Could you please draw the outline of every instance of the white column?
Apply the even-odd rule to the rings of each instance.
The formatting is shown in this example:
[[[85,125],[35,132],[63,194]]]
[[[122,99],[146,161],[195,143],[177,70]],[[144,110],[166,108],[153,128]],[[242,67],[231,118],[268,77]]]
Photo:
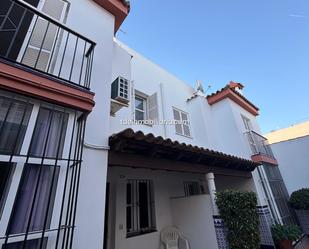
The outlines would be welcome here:
[[[214,174],[211,172],[207,174],[205,174],[208,185],[208,188],[211,199],[213,211],[214,216],[219,214],[218,207],[217,207],[215,199],[216,199],[216,188],[214,178]]]

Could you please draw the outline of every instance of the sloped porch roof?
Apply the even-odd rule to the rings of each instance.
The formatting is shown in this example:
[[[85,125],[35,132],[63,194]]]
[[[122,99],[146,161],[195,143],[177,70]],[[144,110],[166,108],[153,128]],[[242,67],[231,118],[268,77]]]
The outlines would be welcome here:
[[[192,171],[202,172],[204,166],[207,170],[210,167],[228,169],[247,172],[253,171],[259,164],[249,160],[215,151],[205,148],[183,143],[169,139],[164,139],[160,136],[155,136],[151,133],[145,134],[141,131],[136,132],[129,128],[111,136],[110,135],[109,142],[110,148],[112,152],[129,154],[130,155],[135,154],[156,159],[165,159],[193,164],[191,167],[197,167]],[[160,168],[160,165],[155,167]]]

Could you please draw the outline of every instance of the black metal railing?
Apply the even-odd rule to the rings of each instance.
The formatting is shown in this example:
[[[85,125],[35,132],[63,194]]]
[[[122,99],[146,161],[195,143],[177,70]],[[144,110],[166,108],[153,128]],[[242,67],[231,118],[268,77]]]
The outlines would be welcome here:
[[[73,113],[65,108],[58,106],[49,107],[47,116],[47,108],[41,107],[37,118],[29,147],[25,153],[20,152],[25,133],[25,128],[29,120],[33,105],[30,100],[24,101],[18,100],[18,94],[7,97],[0,96],[0,101],[4,114],[0,120],[0,144],[11,145],[8,151],[4,146],[0,148],[0,163],[1,173],[5,173],[3,166],[6,170],[8,178],[5,188],[10,188],[9,182],[19,178],[12,178],[16,167],[23,168],[21,177],[18,181],[18,191],[10,197],[15,199],[14,204],[8,202],[0,196],[0,200],[6,206],[8,223],[4,233],[0,234],[0,248],[5,249],[18,248],[22,249],[33,248],[40,249],[47,248],[45,243],[49,243],[48,248],[59,249],[72,249],[75,226],[76,212],[79,189],[86,119],[86,115],[77,111]],[[68,114],[72,117],[71,128],[67,130]],[[45,130],[40,136],[47,139],[37,139],[36,132]],[[35,156],[31,148],[35,144],[39,150]],[[65,153],[63,149],[64,142],[68,146]],[[56,203],[56,191],[60,195]],[[42,128],[42,121],[46,124],[45,128]],[[63,173],[60,179],[60,168]],[[51,223],[52,217],[56,222]],[[53,213],[55,208],[57,212]]]
[[[269,157],[274,158],[274,156],[271,148],[268,142],[267,138],[266,138],[259,134],[253,131],[249,131],[245,133],[245,135],[248,141],[253,155],[258,155],[256,154],[264,155]]]
[[[45,74],[52,77],[84,88],[89,89],[90,85],[95,43],[86,37],[70,29],[57,19],[42,12],[26,2],[19,0],[1,0],[0,13],[0,57],[8,61],[18,64]]]

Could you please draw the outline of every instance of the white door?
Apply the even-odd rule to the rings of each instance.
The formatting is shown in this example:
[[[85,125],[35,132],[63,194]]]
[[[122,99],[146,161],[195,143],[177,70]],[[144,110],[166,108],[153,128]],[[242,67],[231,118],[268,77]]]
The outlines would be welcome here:
[[[19,55],[19,61],[23,64],[30,66],[43,71],[50,71],[52,56],[52,54],[56,54],[56,44],[61,36],[62,30],[58,30],[58,26],[57,26],[38,16],[34,15],[33,19],[26,37],[23,46]],[[40,0],[38,7],[40,11],[60,22],[65,22],[69,4],[66,0]]]

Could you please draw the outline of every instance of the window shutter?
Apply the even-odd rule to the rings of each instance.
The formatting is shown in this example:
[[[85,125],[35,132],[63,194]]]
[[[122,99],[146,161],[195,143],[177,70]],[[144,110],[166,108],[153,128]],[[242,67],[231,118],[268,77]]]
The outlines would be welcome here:
[[[183,122],[182,127],[183,125],[183,134],[186,136],[190,136],[191,134],[190,135],[190,130],[188,120],[188,114],[187,114],[183,112],[181,112],[181,117]]]
[[[158,110],[157,97],[157,93],[154,93],[154,94],[148,97],[147,100],[147,104],[148,118],[149,120],[156,121],[158,120]]]
[[[183,122],[182,121],[183,133],[184,135],[189,137],[191,136],[190,131],[190,129],[188,121],[188,114],[187,114],[183,112],[181,114],[181,118]]]
[[[22,63],[23,63],[29,66],[34,67],[38,58],[36,68],[45,71],[47,68],[47,66],[50,59],[52,49],[57,38],[56,36],[58,27],[50,22],[48,27],[48,22],[44,19],[38,18],[36,23],[34,27],[32,27],[33,31],[29,41],[28,45],[25,49],[25,52]],[[61,22],[63,22],[63,13],[64,9],[69,5],[62,0],[46,0],[42,8],[42,12],[52,17]],[[44,43],[42,47],[41,54],[39,51],[44,39],[45,31],[46,33]],[[29,32],[32,30],[30,28]]]
[[[128,98],[131,98],[131,106],[132,120],[135,120],[135,92],[134,85],[134,81],[131,81],[131,89],[130,93],[131,91],[131,96]]]
[[[176,133],[183,134],[182,130],[182,126],[181,126],[180,122],[181,120],[180,111],[179,111],[175,109],[173,109],[174,120],[176,121],[175,126]],[[177,123],[178,121],[179,123]]]

